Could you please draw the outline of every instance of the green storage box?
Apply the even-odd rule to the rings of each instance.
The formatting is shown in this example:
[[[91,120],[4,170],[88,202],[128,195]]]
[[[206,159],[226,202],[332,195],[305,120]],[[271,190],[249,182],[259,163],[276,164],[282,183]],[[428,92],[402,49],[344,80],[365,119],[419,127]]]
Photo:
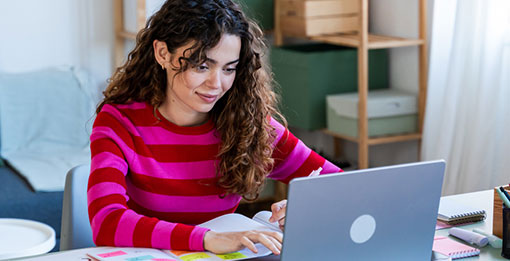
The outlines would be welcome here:
[[[263,30],[272,30],[274,26],[274,0],[237,0],[237,2],[243,7],[243,11],[247,14],[246,15],[255,20],[256,20]]]
[[[411,133],[415,133],[417,130],[417,117],[416,113],[411,115],[403,115],[380,118],[368,118],[368,136],[371,137]],[[328,130],[344,135],[352,137],[358,137],[358,121],[357,119],[336,115],[332,108],[328,108],[327,114],[328,120]]]
[[[280,87],[281,101],[280,108],[291,126],[309,130],[321,129],[326,127],[326,95],[351,92],[357,91],[358,82],[357,63],[357,49],[326,44],[306,44],[272,48],[270,58],[275,79]],[[369,90],[388,88],[388,53],[386,49],[369,50]]]
[[[416,95],[396,90],[386,89],[369,92],[367,102],[368,132],[368,136],[373,137],[417,132],[417,100]],[[348,94],[330,95],[326,96],[327,112],[327,126],[330,131],[345,135],[352,137],[358,137],[358,93],[346,93]]]

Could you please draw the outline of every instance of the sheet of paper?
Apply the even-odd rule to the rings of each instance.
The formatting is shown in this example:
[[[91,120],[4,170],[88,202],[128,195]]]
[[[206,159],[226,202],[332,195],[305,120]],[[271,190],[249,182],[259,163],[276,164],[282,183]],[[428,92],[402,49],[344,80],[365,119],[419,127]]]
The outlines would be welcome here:
[[[270,231],[275,231],[274,224],[272,228],[262,223],[258,222],[243,215],[235,213],[227,214],[211,220],[201,224],[199,226],[211,229],[212,231],[219,232],[226,232],[245,231],[249,230]],[[215,260],[234,260],[231,258],[236,258],[236,260],[242,260],[235,257],[238,256],[243,259],[262,256],[266,256],[272,253],[272,252],[261,244],[258,243],[254,245],[258,248],[258,253],[254,253],[250,250],[246,248],[238,252],[246,257],[242,257],[238,254],[236,254],[220,257],[223,259],[204,259],[204,261]],[[272,212],[266,211],[264,212],[269,212],[269,217],[267,213],[262,213],[259,217],[260,220],[269,219]],[[282,232],[278,228],[276,231]],[[269,221],[264,223],[266,223],[270,225]]]
[[[275,231],[283,233],[283,232],[279,227],[279,226],[278,222],[269,222],[269,218],[271,217],[272,213],[273,212],[267,211],[261,211],[257,213],[256,213],[252,220],[254,220],[265,225],[271,229]]]
[[[201,227],[205,227],[217,232],[229,232],[240,231],[255,230],[270,231],[272,230],[265,225],[255,221],[245,216],[235,213],[227,214],[211,220],[206,222],[199,225]]]

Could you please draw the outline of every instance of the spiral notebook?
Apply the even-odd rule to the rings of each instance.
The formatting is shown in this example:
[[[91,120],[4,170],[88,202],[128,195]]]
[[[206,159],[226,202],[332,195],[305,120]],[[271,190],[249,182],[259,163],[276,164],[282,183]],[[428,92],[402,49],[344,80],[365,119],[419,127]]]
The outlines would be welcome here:
[[[476,209],[469,205],[461,204],[451,199],[445,198],[441,198],[439,207],[438,216],[438,220],[449,225],[454,225],[473,222],[476,222],[484,220],[486,216],[485,210],[481,209]]]
[[[450,257],[453,259],[463,258],[467,257],[476,256],[480,254],[480,250],[478,249],[462,243],[460,243],[447,237],[438,236],[434,238],[433,246],[432,250],[434,251]]]

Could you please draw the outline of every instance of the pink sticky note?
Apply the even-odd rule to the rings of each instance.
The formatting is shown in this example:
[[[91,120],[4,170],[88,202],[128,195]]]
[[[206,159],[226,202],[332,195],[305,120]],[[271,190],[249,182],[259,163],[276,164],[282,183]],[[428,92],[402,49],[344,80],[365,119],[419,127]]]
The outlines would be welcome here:
[[[119,251],[121,250],[112,252],[100,254],[97,255],[103,258],[115,257],[116,256],[124,255],[127,254],[123,251]]]
[[[445,228],[449,228],[453,226],[448,224],[447,224],[440,221],[437,221],[436,226],[436,230],[444,229]]]

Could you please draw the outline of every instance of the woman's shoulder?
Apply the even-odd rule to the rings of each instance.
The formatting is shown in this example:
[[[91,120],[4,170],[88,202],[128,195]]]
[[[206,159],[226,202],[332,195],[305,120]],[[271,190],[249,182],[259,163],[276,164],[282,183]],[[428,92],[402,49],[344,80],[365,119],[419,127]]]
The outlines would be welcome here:
[[[120,122],[128,122],[135,123],[141,120],[146,119],[150,119],[153,113],[152,106],[144,102],[130,102],[128,103],[120,104],[110,103],[103,106],[97,116],[97,118],[111,119],[113,118]]]
[[[275,129],[278,133],[283,132],[286,130],[286,127],[279,121],[273,117],[272,116],[268,116],[267,118],[271,126],[275,128]]]

